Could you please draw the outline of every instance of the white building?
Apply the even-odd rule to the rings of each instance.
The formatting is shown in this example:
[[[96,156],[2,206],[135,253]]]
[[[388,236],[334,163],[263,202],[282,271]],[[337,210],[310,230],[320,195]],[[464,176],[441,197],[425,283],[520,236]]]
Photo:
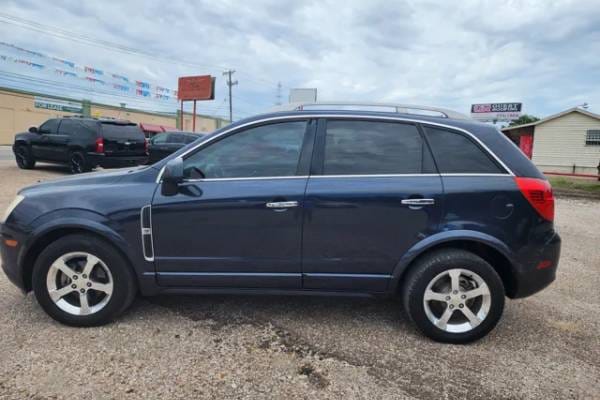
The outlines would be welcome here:
[[[529,156],[536,166],[544,172],[552,172],[597,175],[600,162],[600,115],[578,108],[572,108],[550,116],[533,123],[505,128],[501,130],[518,144],[525,154]]]

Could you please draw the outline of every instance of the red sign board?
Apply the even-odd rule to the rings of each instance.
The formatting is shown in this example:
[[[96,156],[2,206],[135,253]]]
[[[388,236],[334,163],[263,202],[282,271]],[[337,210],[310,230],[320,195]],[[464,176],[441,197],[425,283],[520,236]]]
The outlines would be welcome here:
[[[214,88],[215,78],[209,75],[200,76],[180,77],[178,81],[178,100],[214,100]]]

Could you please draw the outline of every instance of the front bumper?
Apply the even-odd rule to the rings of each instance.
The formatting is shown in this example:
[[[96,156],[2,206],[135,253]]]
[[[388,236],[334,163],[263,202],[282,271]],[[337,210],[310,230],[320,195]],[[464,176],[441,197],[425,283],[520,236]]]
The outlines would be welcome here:
[[[145,165],[148,160],[148,155],[140,156],[113,156],[97,153],[88,153],[87,157],[90,164],[96,166],[100,166],[104,168],[118,168],[134,166],[141,165]]]
[[[20,235],[16,234],[10,230],[4,225],[0,223],[0,261],[3,271],[11,282],[25,292],[27,291],[25,283],[23,280],[23,274],[19,266],[19,252],[23,245],[23,239]],[[18,244],[14,248],[6,244],[6,239],[11,240],[16,240]]]
[[[512,298],[521,298],[529,296],[538,292],[545,288],[555,280],[560,256],[561,244],[561,239],[557,232],[553,231],[551,236],[546,238],[543,243],[535,247],[535,251],[529,251],[526,255],[522,256],[522,261],[519,267],[514,270],[514,286],[512,291],[507,295]]]

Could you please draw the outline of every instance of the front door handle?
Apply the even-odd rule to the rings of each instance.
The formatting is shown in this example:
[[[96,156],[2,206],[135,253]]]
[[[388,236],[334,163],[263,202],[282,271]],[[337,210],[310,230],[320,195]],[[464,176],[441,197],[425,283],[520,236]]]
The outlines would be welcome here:
[[[280,202],[270,202],[266,203],[266,207],[268,208],[275,209],[284,209],[289,208],[298,207],[299,204],[298,201],[282,201]]]
[[[435,204],[435,200],[434,199],[426,198],[415,198],[411,199],[403,199],[400,203],[404,205],[415,206],[420,206],[431,205]]]

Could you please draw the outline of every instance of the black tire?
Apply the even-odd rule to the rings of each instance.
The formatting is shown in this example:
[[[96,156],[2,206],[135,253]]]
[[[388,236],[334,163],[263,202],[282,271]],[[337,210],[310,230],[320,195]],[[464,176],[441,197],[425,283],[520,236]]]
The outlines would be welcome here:
[[[34,169],[36,161],[33,156],[30,147],[26,145],[22,144],[15,147],[15,156],[17,164],[20,169]]]
[[[72,174],[77,174],[91,171],[92,167],[86,157],[84,153],[79,151],[75,151],[70,153],[69,160],[69,169]]]
[[[504,306],[505,292],[502,281],[498,274],[488,262],[473,253],[458,249],[442,249],[423,256],[412,267],[404,282],[402,297],[405,312],[423,334],[436,341],[459,344],[475,341],[485,336],[496,326],[502,315]],[[487,316],[476,326],[465,332],[449,332],[438,327],[430,320],[425,309],[424,298],[427,287],[436,277],[451,269],[460,269],[477,274],[485,283],[489,290],[489,297],[487,297],[491,302]],[[460,323],[460,318],[467,318],[457,306],[451,306],[449,302],[436,302],[427,302],[444,311],[451,307],[450,314],[452,318],[458,318]],[[462,310],[467,306],[466,302],[479,300],[464,300],[464,304],[459,304]],[[454,298],[459,299],[462,291]],[[458,316],[454,317],[457,311],[461,311]],[[476,308],[477,304],[470,303]],[[460,278],[465,279],[465,274]],[[483,302],[483,297],[478,301]],[[443,316],[437,315],[439,319]],[[429,306],[431,312],[432,306]]]
[[[116,248],[105,241],[92,235],[82,234],[72,234],[53,242],[44,249],[36,260],[33,271],[32,284],[37,301],[46,312],[54,319],[64,324],[72,326],[96,326],[105,324],[113,320],[126,310],[134,300],[137,293],[137,287],[135,275],[128,263]],[[113,286],[112,293],[107,303],[97,312],[87,315],[74,315],[63,310],[52,300],[48,291],[47,278],[51,265],[62,256],[74,252],[86,252],[99,258],[109,270],[112,276]]]

